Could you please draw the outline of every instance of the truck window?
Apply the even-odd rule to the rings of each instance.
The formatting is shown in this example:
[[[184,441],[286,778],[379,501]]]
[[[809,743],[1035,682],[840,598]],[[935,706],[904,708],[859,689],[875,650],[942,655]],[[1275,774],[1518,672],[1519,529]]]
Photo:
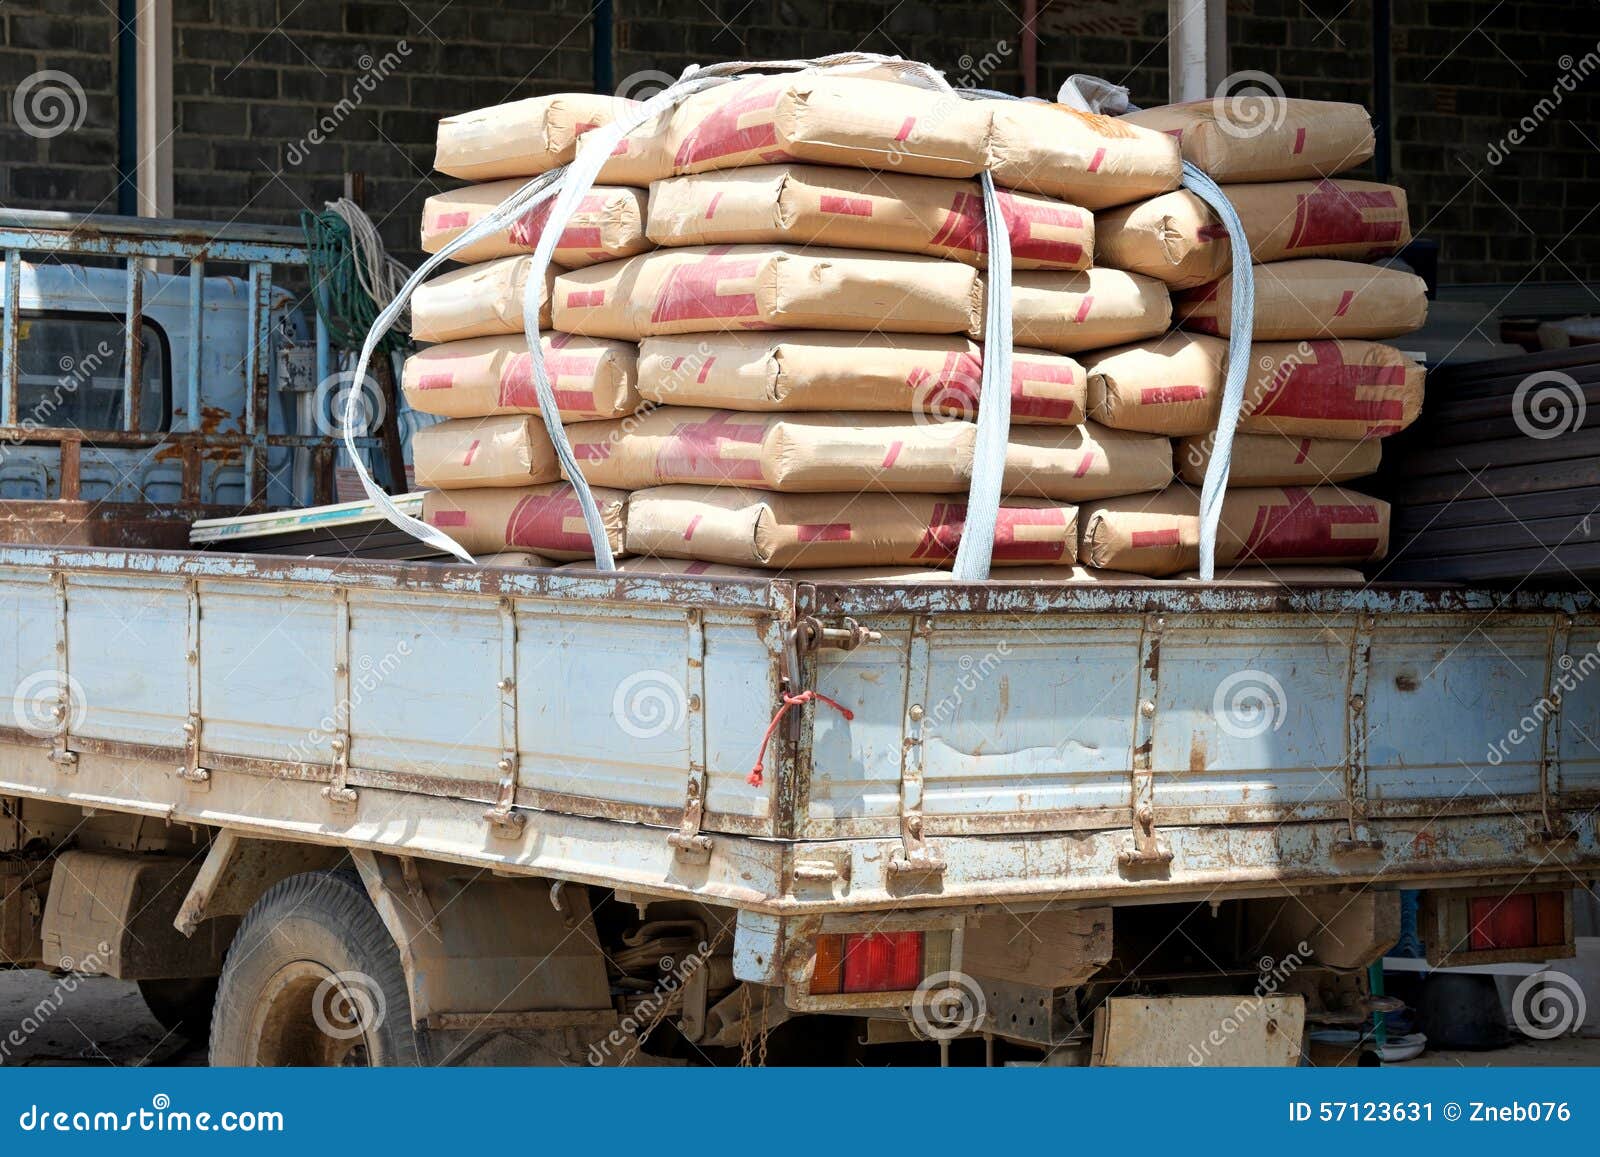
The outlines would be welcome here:
[[[121,317],[70,312],[41,311],[23,313],[18,330],[18,424],[36,427],[67,427],[87,431],[115,431],[124,429],[125,323]],[[157,324],[146,317],[141,324],[142,362],[141,430],[151,432],[167,430],[170,416],[169,397],[170,369],[167,340]]]

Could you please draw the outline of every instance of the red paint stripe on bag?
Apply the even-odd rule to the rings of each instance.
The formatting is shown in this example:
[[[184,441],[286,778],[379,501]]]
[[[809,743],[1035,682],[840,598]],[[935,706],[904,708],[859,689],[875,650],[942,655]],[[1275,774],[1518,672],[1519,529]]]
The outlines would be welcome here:
[[[1093,173],[1097,172],[1104,160],[1106,154],[1106,150],[1103,146],[1095,150],[1087,169],[1088,173]]]
[[[422,374],[417,380],[416,388],[420,391],[451,388],[453,384],[453,372],[442,372]]]
[[[464,210],[438,214],[435,218],[433,226],[435,230],[455,229],[464,228],[469,224],[469,213]]]
[[[1354,298],[1354,291],[1347,290],[1343,292],[1338,305],[1334,313],[1335,318],[1345,316]]]
[[[820,208],[823,213],[864,217],[870,217],[874,214],[871,199],[846,197],[835,195],[823,195],[820,200]]]
[[[705,213],[705,219],[711,219],[723,195],[720,191],[714,194],[707,206]]]
[[[453,527],[464,526],[469,522],[467,512],[459,510],[441,510],[434,512],[429,520],[435,527]]]
[[[1303,126],[1297,129],[1293,153],[1296,155],[1302,154],[1304,148],[1306,136],[1306,130]]]
[[[702,520],[702,515],[696,514],[690,520],[683,534],[683,541],[691,541],[698,526]]]
[[[1180,532],[1178,528],[1169,528],[1156,530],[1133,531],[1130,536],[1132,548],[1141,548],[1171,546],[1180,545]]]
[[[462,467],[470,466],[477,451],[481,444],[481,440],[475,439],[470,444],[462,460]]]
[[[891,468],[897,459],[903,447],[903,443],[900,439],[892,442],[882,462],[882,468],[887,469]]]
[[[916,117],[907,116],[894,139],[898,142],[903,142],[908,139],[914,129],[916,122]]]
[[[798,540],[803,543],[849,541],[851,537],[851,523],[830,523],[828,524],[797,524],[796,531]]]
[[[1079,478],[1085,477],[1089,472],[1093,466],[1096,456],[1093,451],[1086,451],[1083,455],[1074,473],[1074,477]]]
[[[1075,316],[1075,321],[1080,324],[1084,323],[1088,319],[1093,303],[1093,294],[1085,294],[1081,301]]]
[[[588,308],[602,306],[605,301],[605,292],[602,288],[597,290],[574,291],[568,292],[566,304],[568,308]]]
[[[1308,459],[1311,448],[1311,439],[1305,438],[1300,442],[1297,454],[1294,460],[1295,464],[1302,464]]]
[[[1172,386],[1146,387],[1140,390],[1140,403],[1145,405],[1170,404],[1203,400],[1207,394],[1205,388],[1200,385],[1170,385]]]

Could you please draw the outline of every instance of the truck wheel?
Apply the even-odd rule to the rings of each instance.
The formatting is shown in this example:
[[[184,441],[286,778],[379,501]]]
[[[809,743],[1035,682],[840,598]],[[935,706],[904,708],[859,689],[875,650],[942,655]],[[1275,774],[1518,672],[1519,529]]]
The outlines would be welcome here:
[[[153,1017],[169,1032],[194,1040],[204,1039],[210,1028],[218,985],[217,977],[185,979],[145,979],[137,982],[140,993]]]
[[[268,890],[246,915],[230,947],[222,972],[210,1040],[210,1063],[214,1066],[306,1066],[321,1067],[414,1066],[421,1063],[399,951],[355,873],[345,870],[323,870],[289,877]]]

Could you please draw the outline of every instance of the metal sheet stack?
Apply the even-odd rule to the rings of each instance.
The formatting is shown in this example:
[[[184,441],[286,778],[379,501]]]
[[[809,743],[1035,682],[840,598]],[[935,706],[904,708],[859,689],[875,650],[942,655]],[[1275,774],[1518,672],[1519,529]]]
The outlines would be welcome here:
[[[1357,565],[1383,557],[1388,545],[1388,505],[1340,485],[1378,469],[1381,440],[1415,421],[1423,403],[1423,369],[1383,340],[1420,328],[1426,313],[1425,285],[1409,272],[1366,263],[1396,252],[1411,238],[1403,189],[1335,176],[1369,158],[1374,142],[1367,112],[1357,105],[1295,100],[1261,102],[1242,97],[1159,108],[1128,115],[1124,120],[1173,135],[1189,159],[1223,185],[1245,228],[1255,266],[1254,342],[1217,543],[1218,577],[1234,564],[1273,567],[1310,563]],[[1164,433],[1175,438],[1178,484],[1157,497],[1096,503],[1081,512],[1085,563],[1157,576],[1191,569],[1198,559],[1198,490],[1210,461],[1225,375],[1233,291],[1231,242],[1219,217],[1194,194],[1182,190],[1097,213],[1098,261],[1162,280],[1173,292],[1178,327],[1165,335],[1088,357],[1090,418],[1115,429]]]
[[[540,344],[574,451],[596,495],[616,554],[735,568],[899,568],[898,574],[936,574],[950,563],[963,530],[982,362],[986,243],[980,172],[994,176],[1013,254],[1011,428],[994,565],[1080,578],[1080,505],[1142,546],[1108,550],[1107,530],[1083,537],[1094,565],[1155,575],[1194,567],[1191,494],[1174,483],[1173,436],[1191,436],[1178,463],[1184,478],[1198,478],[1220,388],[1229,289],[1225,261],[1166,263],[1140,256],[1136,213],[1180,194],[1180,138],[1166,130],[1043,104],[959,98],[865,77],[755,76],[698,94],[628,137],[559,239],[545,289]],[[418,482],[431,487],[424,516],[475,553],[527,550],[557,561],[592,555],[578,507],[538,415],[521,309],[541,212],[456,255],[470,264],[430,281],[413,298],[413,334],[433,345],[408,360],[403,383],[412,407],[450,419],[419,432],[413,443]],[[1395,333],[1395,293],[1361,282],[1324,310],[1322,296],[1344,294],[1349,275],[1338,269],[1289,278],[1280,294],[1258,270],[1258,334],[1286,344],[1261,348],[1263,397],[1235,455],[1235,485],[1297,483],[1313,465],[1333,482],[1376,464],[1369,439],[1405,423],[1322,407],[1301,415],[1307,391],[1327,391],[1332,356],[1368,366],[1404,408],[1409,372],[1381,346],[1332,340]],[[610,120],[626,102],[579,93],[517,102],[441,122],[436,167],[479,183],[428,199],[422,244],[435,252],[530,177],[571,159],[580,133]],[[1249,504],[1272,533],[1240,536],[1231,559],[1341,561],[1382,553],[1380,546],[1315,550],[1282,527],[1347,522],[1321,490],[1301,504],[1243,489],[1229,503]],[[1169,287],[1204,286],[1179,300],[1185,330],[1171,332]],[[1111,221],[1120,246],[1097,259],[1097,235]]]

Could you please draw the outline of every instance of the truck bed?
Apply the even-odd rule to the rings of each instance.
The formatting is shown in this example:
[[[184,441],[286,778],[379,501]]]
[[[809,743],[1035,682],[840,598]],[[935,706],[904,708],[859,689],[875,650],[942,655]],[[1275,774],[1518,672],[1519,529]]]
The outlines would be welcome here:
[[[765,913],[818,912],[1069,896],[1117,902],[1263,894],[1380,879],[1395,886],[1453,877],[1566,880],[1600,871],[1594,812],[1600,792],[1600,614],[1591,595],[1410,587],[1306,587],[1181,583],[854,583],[621,575],[190,552],[11,548],[0,550],[0,663],[14,674],[13,716],[0,731],[0,792],[302,841],[368,848],[666,896],[691,895]],[[775,725],[760,786],[748,782],[761,741],[785,695],[809,689],[838,703],[801,702]]]

